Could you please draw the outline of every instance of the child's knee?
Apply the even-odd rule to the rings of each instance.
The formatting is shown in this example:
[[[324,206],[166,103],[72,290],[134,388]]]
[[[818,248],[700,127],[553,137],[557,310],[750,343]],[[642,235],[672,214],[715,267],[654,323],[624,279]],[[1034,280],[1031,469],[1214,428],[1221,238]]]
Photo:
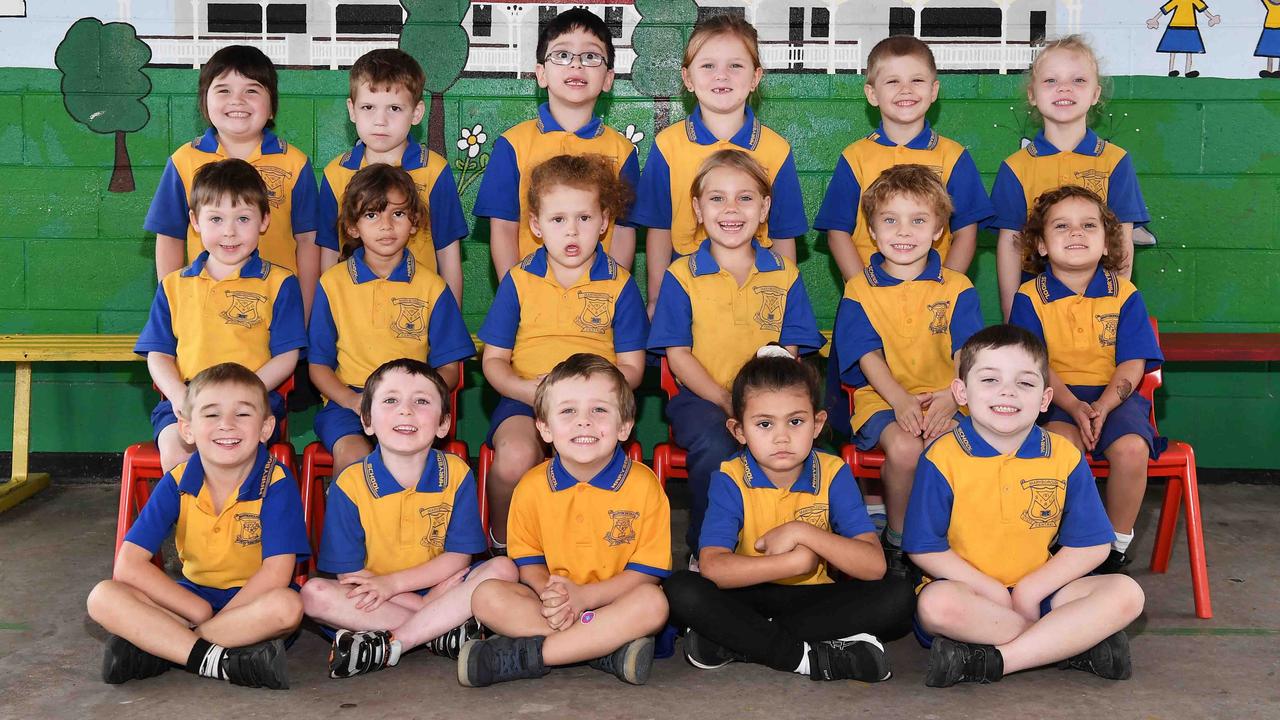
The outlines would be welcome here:
[[[706,595],[705,586],[710,582],[697,573],[686,571],[679,571],[674,573],[663,582],[662,589],[668,603],[669,607],[684,609],[692,608],[702,603]]]
[[[471,609],[474,616],[482,619],[502,615],[510,597],[508,589],[510,582],[492,578],[484,581],[477,586],[471,597]]]
[[[321,616],[328,615],[333,609],[333,590],[334,582],[324,578],[314,578],[302,585],[299,594],[305,614],[312,616]]]
[[[633,591],[632,596],[636,609],[635,614],[640,626],[640,631],[647,635],[655,634],[665,626],[669,615],[669,608],[667,599],[661,587],[656,584],[646,584],[638,587]]]
[[[899,468],[906,470],[913,470],[924,448],[923,441],[919,438],[900,431],[900,433],[885,433],[881,435],[880,443],[888,462]]]
[[[301,621],[303,615],[304,605],[299,593],[290,588],[277,588],[265,594],[259,599],[263,604],[270,623],[278,628],[291,629],[297,626]]]
[[[962,604],[958,595],[965,591],[954,583],[942,583],[934,582],[925,586],[917,598],[916,613],[925,629],[940,631],[954,627],[962,621]]]
[[[1145,594],[1140,585],[1131,577],[1119,574],[1109,576],[1109,583],[1113,585],[1115,599],[1111,606],[1118,614],[1131,620],[1141,614],[1145,605]]]
[[[519,581],[518,567],[506,556],[497,556],[485,562],[473,571],[482,580],[494,579],[514,583]]]
[[[173,424],[163,429],[157,437],[156,442],[161,462],[162,472],[168,472],[179,464],[188,460],[193,453],[192,449],[186,446],[177,430],[177,425]]]
[[[103,580],[94,586],[86,599],[86,608],[90,617],[97,620],[112,609],[118,605],[118,600],[124,585],[114,580]]]
[[[531,436],[527,437],[504,437],[501,441],[495,438],[494,457],[492,468],[496,473],[491,472],[489,477],[505,486],[513,487],[526,472],[543,460],[542,446]]]
[[[1147,443],[1141,436],[1134,434],[1127,434],[1116,439],[1107,449],[1104,454],[1111,464],[1129,467],[1146,466],[1149,455]]]

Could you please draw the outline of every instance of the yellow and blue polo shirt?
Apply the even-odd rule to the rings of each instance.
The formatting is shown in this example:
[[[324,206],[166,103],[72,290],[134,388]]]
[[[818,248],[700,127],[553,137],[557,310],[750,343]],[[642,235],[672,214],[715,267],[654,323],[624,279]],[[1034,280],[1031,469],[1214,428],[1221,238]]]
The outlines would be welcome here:
[[[1163,364],[1163,357],[1141,295],[1132,282],[1100,266],[1083,293],[1078,295],[1054,276],[1051,267],[1021,286],[1014,298],[1009,323],[1023,327],[1039,337],[1048,347],[1050,366],[1066,384],[1076,386],[1104,386],[1109,384],[1118,364],[1133,359],[1146,360],[1145,373]]]
[[[133,351],[145,357],[150,351],[175,356],[184,383],[203,370],[222,362],[235,362],[255,371],[276,355],[307,347],[307,333],[304,322],[300,288],[296,277],[286,270],[262,259],[255,250],[236,275],[215,281],[207,272],[208,252],[201,252],[190,265],[167,275],[158,286],[148,318]]]
[[[875,531],[864,504],[856,481],[849,467],[838,457],[812,450],[804,463],[799,476],[789,488],[778,488],[772,483],[748,449],[720,465],[720,470],[712,475],[708,495],[708,505],[700,536],[699,547],[724,547],[737,554],[753,558],[763,555],[755,547],[756,541],[768,532],[790,521],[798,520],[847,538]],[[773,581],[783,585],[814,585],[834,582],[827,571],[827,561],[821,558],[815,570],[807,574]]]
[[[300,560],[311,555],[297,483],[288,470],[270,457],[265,446],[260,445],[253,466],[235,494],[229,497],[223,508],[213,508],[199,451],[164,475],[124,539],[154,554],[173,530],[184,578],[199,586],[220,589],[241,588],[260,568],[264,559],[278,555],[293,554]]]
[[[1020,232],[1036,199],[1045,192],[1068,184],[1082,186],[1098,194],[1115,214],[1120,222],[1143,224],[1149,222],[1150,218],[1130,156],[1121,148],[1100,138],[1089,129],[1078,146],[1069,152],[1060,150],[1047,140],[1042,130],[1031,143],[1005,159],[998,172],[990,195],[996,214],[989,227]]]
[[[260,240],[259,249],[265,260],[297,273],[295,235],[317,230],[317,194],[315,176],[308,158],[300,149],[287,143],[269,130],[264,130],[262,145],[246,160],[258,170],[268,189],[270,224]],[[149,232],[187,239],[187,258],[195,258],[203,249],[200,235],[189,223],[189,195],[195,172],[206,164],[229,158],[219,142],[214,128],[209,128],[204,135],[178,148],[170,158],[163,172],[153,200],[144,221],[144,229]]]
[[[1202,0],[1170,0],[1161,6],[1160,10],[1162,14],[1174,13],[1168,26],[1174,28],[1195,28],[1197,24],[1196,13],[1206,11],[1208,5]]]
[[[548,264],[547,251],[540,247],[508,272],[500,284],[488,313],[477,335],[484,343],[512,350],[512,366],[517,375],[528,380],[547,373],[557,364],[574,353],[595,353],[615,363],[617,354],[644,349],[649,325],[645,305],[631,276],[598,245],[591,263],[578,280],[567,288],[561,286]]]
[[[648,350],[663,355],[668,347],[691,347],[694,356],[719,384],[728,389],[737,373],[759,348],[770,343],[798,346],[802,353],[817,351],[827,342],[818,331],[813,310],[798,268],[789,260],[752,240],[756,263],[741,287],[731,273],[720,268],[712,253],[710,240],[704,240],[695,253],[677,260],[666,271],[655,310],[648,342]]]
[[[308,332],[310,337],[309,362],[333,368],[341,381],[352,388],[361,388],[370,374],[385,362],[399,358],[420,359],[437,368],[473,356],[476,350],[453,295],[439,275],[418,266],[415,256],[407,250],[403,252],[401,261],[386,279],[381,278],[366,264],[362,247],[343,263],[333,266],[322,275],[316,291]]]
[[[900,164],[920,164],[938,172],[955,206],[947,228],[934,246],[945,262],[951,243],[951,233],[972,224],[985,222],[995,214],[974,161],[964,146],[937,133],[926,120],[922,132],[904,145],[898,145],[888,138],[881,125],[876,131],[846,147],[837,162],[822,205],[815,218],[814,227],[819,230],[836,230],[850,233],[860,257],[869,259],[877,248],[870,234],[868,221],[860,206],[861,193],[887,169]]]
[[[1014,587],[1023,577],[1045,564],[1051,557],[1050,547],[1056,543],[1068,547],[1089,547],[1111,543],[1115,536],[1086,459],[1067,439],[1034,425],[1016,453],[1003,456],[981,436],[969,418],[965,417],[953,431],[937,439],[926,450],[918,463],[905,520],[902,548],[906,553],[921,554],[952,550],[978,570],[1008,587]]]
[[[446,160],[410,138],[399,164],[413,179],[427,214],[414,235],[410,237],[407,247],[425,269],[437,273],[436,252],[466,237],[469,232],[452,172]],[[365,165],[365,145],[361,140],[349,151],[335,158],[325,167],[319,193],[316,245],[335,251],[341,251],[341,234],[337,226],[343,197],[352,177]]]
[[[533,169],[550,158],[564,154],[573,155],[598,154],[614,162],[621,179],[634,189],[640,181],[639,159],[634,145],[599,117],[594,117],[584,126],[573,132],[566,131],[554,118],[547,103],[539,106],[536,118],[515,125],[496,140],[482,178],[473,210],[477,217],[496,218],[519,223],[519,252],[521,257],[531,254],[541,246],[541,240],[533,235],[529,222],[527,194]],[[632,224],[631,219],[614,217],[603,239],[605,251],[610,249],[615,223]]]
[[[751,108],[745,108],[745,123],[737,133],[727,140],[718,140],[705,124],[699,107],[682,122],[669,127],[658,134],[646,161],[630,220],[638,226],[671,230],[674,254],[685,255],[693,254],[707,236],[694,214],[691,192],[693,181],[703,161],[715,152],[724,149],[737,149],[749,154],[764,167],[772,184],[770,212],[766,223],[762,223],[759,231],[764,245],[771,246],[771,239],[796,238],[809,230],[794,158],[789,143],[778,134],[759,122]]]
[[[347,467],[332,484],[328,492],[324,525],[317,566],[322,571],[337,574],[354,572],[365,569],[379,576],[422,565],[445,553],[475,554],[487,550],[487,545],[480,519],[476,482],[464,459],[435,449],[429,450],[422,474],[413,487],[403,487],[386,466],[378,448],[360,462]]]
[[[627,569],[665,579],[671,572],[671,544],[670,511],[667,498],[651,469],[633,461],[618,447],[608,465],[593,477],[583,481],[567,472],[557,455],[527,472],[517,484],[511,502],[508,527],[508,556],[519,566],[545,564],[550,574],[563,576],[580,585],[609,580]]]
[[[876,412],[892,408],[872,387],[861,370],[859,360],[870,351],[881,350],[896,381],[912,394],[947,388],[955,377],[954,354],[983,324],[977,291],[966,276],[943,267],[938,251],[930,250],[925,269],[914,281],[902,282],[883,270],[884,256],[878,252],[871,256],[871,264],[847,282],[834,325],[833,340],[842,382],[856,388],[852,428],[856,431]]]

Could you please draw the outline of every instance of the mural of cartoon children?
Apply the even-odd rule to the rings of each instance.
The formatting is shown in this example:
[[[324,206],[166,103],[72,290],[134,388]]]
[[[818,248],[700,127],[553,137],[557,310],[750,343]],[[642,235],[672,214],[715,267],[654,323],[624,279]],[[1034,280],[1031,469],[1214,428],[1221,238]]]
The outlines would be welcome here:
[[[1147,20],[1147,28],[1158,29],[1161,15],[1172,13],[1172,17],[1157,48],[1157,52],[1169,54],[1169,77],[1176,77],[1180,74],[1174,67],[1178,52],[1186,54],[1185,75],[1189,78],[1199,77],[1199,71],[1192,70],[1192,54],[1205,54],[1205,47],[1197,23],[1196,12],[1205,13],[1210,27],[1217,25],[1221,20],[1220,15],[1215,15],[1210,12],[1204,0],[1168,0],[1159,9],[1156,15]]]
[[[1280,0],[1260,0],[1267,11],[1254,56],[1266,58],[1266,70],[1259,70],[1259,77],[1270,78],[1280,78],[1280,70],[1274,70],[1276,59],[1280,57]]]

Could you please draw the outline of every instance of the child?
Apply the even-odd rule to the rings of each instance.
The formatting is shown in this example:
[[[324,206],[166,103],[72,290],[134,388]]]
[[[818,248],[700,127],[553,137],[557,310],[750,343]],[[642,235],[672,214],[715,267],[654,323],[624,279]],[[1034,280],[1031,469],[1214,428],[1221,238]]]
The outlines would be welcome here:
[[[498,278],[503,278],[512,267],[539,248],[541,240],[531,227],[528,200],[531,170],[552,157],[563,154],[597,154],[609,159],[612,174],[632,189],[639,183],[640,169],[637,151],[630,141],[593,114],[599,96],[613,88],[615,54],[611,31],[600,18],[582,7],[563,11],[543,26],[538,35],[535,71],[538,86],[547,91],[548,101],[539,107],[537,117],[512,127],[495,142],[478,193],[473,213],[478,217],[489,218],[491,258]],[[611,215],[602,235],[603,249],[623,267],[630,270],[635,254],[635,231],[622,214]]]
[[[104,682],[114,684],[161,674],[175,664],[192,673],[249,687],[288,688],[283,637],[295,630],[302,617],[302,602],[289,584],[297,561],[310,555],[297,484],[286,468],[274,462],[263,444],[272,434],[276,422],[268,410],[267,389],[257,375],[235,363],[221,363],[204,370],[193,379],[181,407],[179,429],[186,441],[198,447],[195,455],[163,476],[127,534],[115,560],[113,578],[97,584],[87,599],[88,615],[109,632],[101,670]],[[183,576],[175,582],[150,561],[173,530]]]
[[[666,269],[648,343],[649,350],[666,355],[671,372],[682,387],[666,406],[675,442],[687,450],[691,509],[686,541],[692,557],[696,557],[711,476],[725,460],[739,451],[739,445],[725,425],[732,412],[730,389],[736,374],[763,344],[779,343],[794,355],[818,350],[826,342],[819,332],[799,269],[778,251],[764,248],[758,238],[771,207],[770,179],[758,162],[745,152],[723,148],[703,161],[690,185],[694,215],[708,236],[693,254],[679,259]]]
[[[832,335],[840,380],[856,389],[851,427],[854,443],[861,451],[879,447],[885,454],[882,476],[887,524],[883,539],[891,576],[906,577],[907,569],[900,550],[903,520],[918,459],[927,444],[955,427],[957,409],[949,385],[955,377],[954,358],[962,343],[983,326],[977,292],[964,274],[943,267],[935,246],[952,211],[950,196],[932,168],[907,163],[886,169],[861,197],[861,211],[879,251],[870,257],[870,264],[846,283]]]
[[[1025,265],[1042,273],[1022,286],[1014,300],[1011,322],[1027,329],[1048,345],[1050,361],[1049,382],[1053,392],[1053,404],[1044,420],[1047,429],[1066,437],[1079,448],[1091,451],[1095,459],[1106,458],[1111,468],[1106,490],[1106,510],[1116,530],[1112,550],[1102,570],[1115,573],[1129,563],[1127,552],[1146,487],[1148,459],[1160,455],[1168,441],[1156,436],[1150,420],[1150,402],[1136,391],[1145,374],[1164,362],[1140,292],[1118,273],[1126,251],[1120,223],[1099,196],[1079,186],[1064,186],[1038,197],[1023,235]]]
[[[195,448],[179,431],[175,409],[186,406],[187,382],[207,368],[222,362],[236,362],[253,369],[268,388],[277,387],[294,373],[300,351],[307,345],[302,302],[297,278],[287,270],[259,257],[259,237],[270,228],[269,192],[258,171],[244,160],[228,159],[203,165],[194,174],[190,196],[189,222],[205,249],[187,267],[166,274],[158,287],[147,322],[136,343],[135,352],[146,357],[152,381],[164,396],[151,413],[151,423],[165,473],[190,457]],[[285,416],[284,400],[272,391],[269,405],[276,421]]]
[[[236,44],[217,51],[201,69],[198,84],[199,113],[211,126],[202,136],[178,148],[169,159],[144,222],[144,230],[156,233],[156,275],[161,279],[196,257],[202,247],[199,229],[189,222],[189,200],[194,173],[203,165],[228,157],[247,160],[261,175],[268,189],[271,221],[263,236],[261,252],[264,259],[297,275],[302,293],[304,317],[308,317],[319,272],[319,251],[315,244],[317,194],[313,170],[306,154],[272,133],[278,108],[277,75],[273,64],[258,48]]]
[[[461,643],[479,631],[471,620],[471,595],[477,585],[490,577],[515,582],[517,571],[507,558],[495,558],[471,569],[471,555],[487,550],[479,512],[475,481],[464,459],[432,449],[433,441],[446,435],[451,421],[448,388],[439,373],[421,361],[404,358],[384,363],[368,377],[361,398],[361,418],[365,431],[378,437],[378,448],[360,463],[349,467],[335,480],[329,491],[317,569],[338,575],[336,579],[314,578],[301,591],[305,613],[319,622],[338,628],[329,658],[330,678],[344,678],[397,664],[402,653],[427,642],[434,653],[456,659]]]
[[[475,346],[463,322],[456,300],[441,277],[417,264],[416,257],[405,247],[424,217],[423,205],[413,178],[402,168],[379,163],[364,167],[353,176],[343,196],[339,226],[344,239],[343,263],[328,269],[321,279],[310,324],[310,379],[327,400],[315,416],[315,434],[333,456],[336,472],[371,453],[372,448],[360,419],[361,389],[371,372],[388,360],[404,357],[423,360],[438,370],[450,388],[458,384],[461,361],[475,354]]]
[[[426,110],[422,99],[425,76],[417,61],[405,51],[390,48],[373,50],[360,57],[351,68],[347,109],[360,139],[352,150],[333,159],[325,168],[319,196],[319,226],[315,242],[320,248],[320,269],[322,273],[338,261],[340,253],[338,219],[341,209],[339,201],[355,172],[368,164],[383,163],[403,167],[415,181],[424,213],[407,248],[422,267],[443,277],[461,306],[462,282],[460,239],[469,234],[453,175],[447,161],[410,137],[410,129],[422,120]]]
[[[653,634],[665,627],[668,606],[658,583],[670,573],[670,512],[666,496],[650,469],[632,462],[620,448],[634,425],[635,403],[628,379],[608,359],[588,353],[576,353],[554,367],[538,386],[535,401],[538,433],[555,448],[556,455],[522,477],[511,503],[509,553],[519,570],[520,583],[493,579],[480,585],[471,599],[476,618],[500,636],[466,643],[458,659],[458,679],[463,686],[479,687],[510,680],[541,677],[553,666],[583,662],[637,686],[647,681],[654,652]]]
[[[810,676],[814,680],[852,679],[875,682],[887,679],[891,674],[882,643],[909,633],[914,600],[910,585],[900,580],[883,580],[885,560],[851,471],[839,458],[812,450],[824,422],[817,372],[776,347],[773,353],[747,361],[733,382],[731,431],[747,451],[723,463],[714,476],[700,542],[700,574],[678,571],[663,584],[675,624],[689,628],[684,641],[685,656],[693,666],[709,670],[739,659]],[[855,579],[834,583],[828,566]]]
[[[1002,315],[1006,320],[1019,285],[1030,277],[1021,275],[1021,253],[1017,235],[1023,230],[1032,201],[1046,191],[1065,184],[1084,185],[1099,194],[1122,223],[1123,255],[1117,259],[1120,276],[1128,278],[1132,270],[1133,226],[1150,220],[1131,158],[1124,150],[1098,137],[1087,125],[1089,110],[1100,102],[1101,90],[1097,56],[1079,35],[1073,35],[1049,42],[1032,63],[1027,91],[1028,101],[1044,121],[1044,129],[1026,146],[1006,159],[1000,167],[991,192],[996,215],[990,226],[999,229],[997,248],[997,273]]]
[[[994,212],[974,162],[964,146],[933,131],[925,115],[938,97],[939,85],[934,57],[928,45],[911,35],[896,35],[878,42],[867,58],[867,79],[864,89],[869,104],[880,110],[881,124],[874,133],[848,146],[839,158],[814,228],[826,231],[830,250],[846,282],[865,267],[877,248],[870,236],[867,219],[859,210],[861,192],[887,168],[906,163],[920,164],[940,172],[954,208],[936,248],[946,268],[965,274],[975,254],[978,223],[988,220]]]
[[[675,255],[691,255],[708,235],[693,211],[690,188],[705,158],[720,149],[739,148],[749,153],[766,171],[772,194],[771,210],[761,222],[760,243],[795,261],[796,253],[795,239],[809,230],[794,159],[788,141],[759,122],[748,103],[763,77],[756,29],[741,18],[728,13],[711,15],[694,28],[684,52],[682,76],[686,89],[695,95],[698,105],[687,119],[658,133],[645,165],[632,218],[637,225],[647,227],[648,302],[652,315],[666,270]]]
[[[1049,366],[1045,347],[1034,335],[1011,325],[998,325],[975,333],[960,350],[959,377],[952,384],[956,404],[967,405],[970,414],[955,429],[932,444],[919,463],[908,511],[903,547],[927,576],[916,606],[920,640],[931,647],[925,685],[944,688],[958,682],[996,682],[1005,674],[1058,662],[1112,679],[1126,679],[1131,673],[1128,639],[1122,630],[1141,613],[1145,597],[1136,582],[1124,575],[1085,575],[1105,559],[1112,534],[1086,460],[1070,442],[1035,425],[1037,415],[1048,407],[1055,391],[1048,386]]]
[[[526,201],[531,231],[543,244],[504,276],[478,336],[484,342],[483,375],[501,397],[491,417],[487,443],[495,452],[487,479],[493,548],[501,552],[506,535],[508,508],[516,482],[543,459],[544,445],[535,428],[533,401],[540,379],[563,359],[576,352],[592,352],[614,361],[634,390],[642,378],[648,324],[643,302],[629,273],[604,251],[599,239],[607,233],[611,220],[625,211],[631,188],[618,177],[609,159],[594,155],[559,155],[532,169]]]

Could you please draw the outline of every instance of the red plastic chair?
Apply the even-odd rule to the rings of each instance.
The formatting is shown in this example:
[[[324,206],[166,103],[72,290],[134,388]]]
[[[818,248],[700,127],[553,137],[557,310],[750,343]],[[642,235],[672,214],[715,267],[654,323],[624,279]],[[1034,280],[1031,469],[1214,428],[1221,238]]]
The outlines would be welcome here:
[[[688,479],[687,462],[687,451],[675,444],[674,438],[668,424],[669,436],[668,441],[655,445],[653,453],[653,469],[661,484],[665,489],[668,478],[683,479]],[[679,391],[674,377],[669,368],[667,358],[662,356],[660,366],[660,387],[666,394],[669,401]]]
[[[885,454],[880,449],[860,450],[851,443],[841,446],[841,456],[845,463],[849,465],[855,477],[858,481],[864,497],[870,495],[883,495],[883,489],[881,481],[881,469],[885,461]],[[855,388],[842,383],[842,389],[848,398],[849,408],[849,417],[852,418],[854,413],[854,394]]]

